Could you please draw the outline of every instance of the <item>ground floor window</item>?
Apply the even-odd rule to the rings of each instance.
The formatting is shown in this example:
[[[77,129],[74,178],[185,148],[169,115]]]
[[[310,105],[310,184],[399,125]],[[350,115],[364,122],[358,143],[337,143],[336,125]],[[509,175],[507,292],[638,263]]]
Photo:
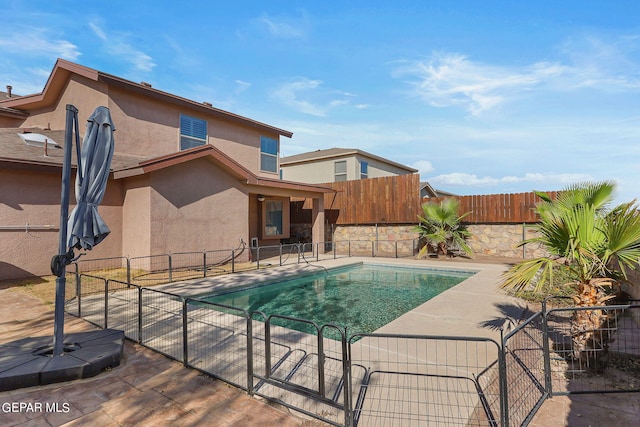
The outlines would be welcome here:
[[[289,238],[289,206],[288,199],[280,198],[267,198],[263,203],[262,215],[263,221],[263,231],[262,229],[263,238]]]

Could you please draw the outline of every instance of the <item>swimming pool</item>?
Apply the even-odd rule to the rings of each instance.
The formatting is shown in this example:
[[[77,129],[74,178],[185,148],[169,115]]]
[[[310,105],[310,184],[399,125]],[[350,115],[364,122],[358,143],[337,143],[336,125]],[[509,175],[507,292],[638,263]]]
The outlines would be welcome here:
[[[471,271],[442,270],[366,264],[360,264],[321,272],[317,274],[290,279],[273,284],[259,284],[201,298],[206,301],[245,309],[249,312],[260,311],[268,315],[278,315],[310,320],[319,325],[333,324],[346,328],[349,333],[368,333],[372,332],[475,274]],[[282,319],[277,319],[276,324],[306,332],[314,332],[301,324],[292,324]]]

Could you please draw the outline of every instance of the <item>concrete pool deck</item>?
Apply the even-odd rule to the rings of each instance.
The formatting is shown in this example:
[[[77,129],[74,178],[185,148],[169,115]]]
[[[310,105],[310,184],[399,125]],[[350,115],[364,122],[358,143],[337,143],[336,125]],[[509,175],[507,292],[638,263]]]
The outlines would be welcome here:
[[[325,260],[308,264],[295,264],[255,271],[250,271],[154,286],[155,289],[178,294],[185,297],[194,297],[234,287],[239,287],[260,282],[284,280],[289,277],[321,272],[327,269],[337,268],[360,263],[394,266],[473,271],[474,275],[452,288],[435,297],[377,331],[376,332],[433,335],[452,335],[499,338],[499,326],[520,319],[526,309],[526,304],[499,291],[496,286],[500,275],[507,267],[503,264],[475,263],[471,261],[462,263],[445,260],[419,260],[396,258],[365,258],[351,257]]]
[[[186,426],[203,425],[234,426],[254,425],[263,426],[306,426],[323,425],[315,421],[304,420],[249,397],[246,393],[197,372],[141,346],[127,342],[123,364],[94,378],[0,393],[0,404],[20,402],[59,403],[59,412],[0,412],[0,424],[11,426],[88,425],[99,426],[122,425]],[[418,265],[436,268],[455,268],[480,270],[473,280],[467,281],[431,300],[429,310],[418,310],[386,326],[388,332],[410,333],[404,327],[427,334],[451,335],[458,329],[465,336],[494,336],[506,313],[517,319],[519,308],[526,307],[523,303],[500,294],[496,289],[497,278],[507,265],[478,263],[458,260],[419,260],[367,259],[376,264]],[[631,401],[636,395],[579,395],[568,397],[559,397],[546,401],[530,425],[537,426],[577,426],[634,425],[638,418],[638,404]],[[44,336],[52,333],[52,312],[38,300],[9,288],[0,291],[0,343],[30,336]],[[66,316],[66,330],[72,332],[95,329],[90,324],[71,316]],[[254,272],[253,276],[275,278],[283,274],[273,269]],[[201,286],[193,284],[177,284],[182,289],[192,288],[193,294],[200,293]],[[325,261],[321,264],[327,267],[334,264]]]

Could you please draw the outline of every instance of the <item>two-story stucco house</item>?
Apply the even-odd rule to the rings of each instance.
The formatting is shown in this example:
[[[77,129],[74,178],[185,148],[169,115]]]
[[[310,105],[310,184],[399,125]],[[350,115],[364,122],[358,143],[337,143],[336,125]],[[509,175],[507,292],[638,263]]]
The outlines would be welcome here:
[[[292,197],[313,200],[313,239],[320,242],[324,233],[323,194],[332,190],[318,186],[282,180],[279,175],[280,137],[292,137],[291,132],[216,108],[209,103],[190,100],[157,89],[146,83],[138,83],[60,59],[56,63],[42,92],[26,96],[12,95],[10,87],[0,98],[0,280],[49,273],[50,258],[57,252],[61,184],[62,150],[67,104],[73,105],[79,109],[80,134],[84,133],[83,123],[98,106],[109,107],[115,128],[115,152],[106,196],[99,209],[112,233],[93,253],[91,257],[142,256],[172,252],[239,248],[253,239],[263,244],[273,244],[289,237],[289,203]],[[249,251],[245,250],[242,256],[249,260]]]
[[[368,178],[372,178],[410,174],[419,172],[415,169],[358,149],[344,148],[331,148],[285,157],[280,160],[281,174],[283,179],[309,183],[325,183],[347,181]]]

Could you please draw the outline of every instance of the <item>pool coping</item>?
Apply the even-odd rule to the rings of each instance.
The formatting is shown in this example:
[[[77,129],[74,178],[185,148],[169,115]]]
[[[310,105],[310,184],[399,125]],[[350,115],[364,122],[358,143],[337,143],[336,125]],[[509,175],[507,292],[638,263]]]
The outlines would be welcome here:
[[[496,340],[500,339],[500,327],[516,323],[526,311],[526,304],[519,299],[507,295],[497,288],[500,276],[509,266],[505,264],[467,263],[455,263],[445,260],[420,260],[400,258],[379,258],[353,257],[324,260],[314,262],[271,267],[264,269],[247,271],[226,275],[195,279],[155,286],[154,289],[174,293],[186,298],[196,298],[222,290],[252,285],[257,282],[266,284],[301,276],[318,273],[318,268],[327,269],[343,268],[352,265],[363,264],[471,272],[475,274],[375,331],[379,333],[390,333],[485,337]]]

